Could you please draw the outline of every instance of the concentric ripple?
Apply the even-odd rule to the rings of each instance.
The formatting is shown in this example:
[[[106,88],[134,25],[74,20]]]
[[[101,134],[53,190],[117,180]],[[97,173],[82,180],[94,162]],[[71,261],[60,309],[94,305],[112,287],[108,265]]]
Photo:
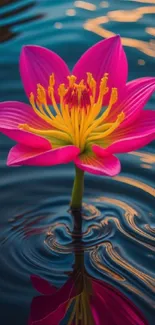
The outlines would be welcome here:
[[[58,167],[55,174],[55,168],[47,169],[37,178],[41,169],[23,168],[28,172],[26,176],[15,168],[13,175],[9,169],[11,185],[10,189],[4,187],[3,203],[5,207],[4,197],[7,189],[7,198],[10,202],[9,214],[4,219],[3,229],[0,240],[1,249],[0,262],[2,266],[1,271],[3,275],[0,285],[4,292],[3,301],[12,301],[15,291],[19,294],[14,298],[25,303],[31,300],[32,294],[32,287],[26,285],[30,274],[37,274],[47,279],[57,286],[61,285],[65,280],[68,272],[72,270],[75,249],[85,251],[85,264],[89,274],[112,283],[131,297],[140,308],[144,309],[146,314],[149,318],[154,307],[154,294],[155,290],[154,279],[155,228],[154,201],[154,189],[151,182],[152,173],[155,169],[154,164],[149,171],[140,166],[140,153],[133,155],[131,172],[126,173],[129,161],[131,166],[130,154],[122,156],[123,173],[113,179],[86,175],[85,190],[83,209],[82,237],[79,246],[75,247],[73,243],[74,234],[73,227],[73,218],[69,210],[69,203],[74,171],[71,165],[64,168]],[[11,198],[16,189],[16,194],[12,203]],[[20,183],[17,188],[17,180],[20,176]],[[136,174],[131,173],[136,169]],[[22,294],[23,289],[26,294]],[[24,182],[24,191],[22,186]]]

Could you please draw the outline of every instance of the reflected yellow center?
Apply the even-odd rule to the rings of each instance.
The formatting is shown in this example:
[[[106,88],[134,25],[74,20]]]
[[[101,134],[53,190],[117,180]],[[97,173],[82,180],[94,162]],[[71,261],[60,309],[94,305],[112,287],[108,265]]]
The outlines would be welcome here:
[[[69,319],[67,323],[67,325],[72,325],[73,323],[76,325],[95,325],[91,308],[90,301],[92,294],[92,287],[91,282],[87,276],[83,276],[83,278],[79,281],[80,286],[83,281],[83,289],[81,293],[74,298],[71,299],[68,304],[66,312],[71,306],[73,307]]]
[[[49,86],[47,90],[40,84],[37,85],[37,94],[36,99],[33,93],[30,94],[30,102],[36,114],[51,126],[51,129],[46,130],[44,129],[36,129],[26,124],[20,124],[19,128],[35,134],[40,135],[48,139],[51,142],[53,149],[65,145],[72,144],[80,148],[81,152],[94,143],[99,141],[104,143],[104,139],[114,131],[120,124],[124,120],[125,116],[124,112],[121,112],[113,123],[105,123],[106,119],[109,115],[113,106],[116,102],[118,98],[118,93],[117,88],[112,88],[111,90],[107,87],[108,75],[106,72],[100,82],[98,96],[96,93],[96,82],[91,73],[87,73],[87,81],[81,80],[80,83],[76,83],[77,78],[74,75],[68,76],[68,85],[66,88],[65,84],[60,84],[57,90],[55,87],[55,78],[53,73],[49,79]],[[110,100],[107,108],[102,113],[102,105],[104,97],[110,90]],[[57,91],[60,98],[60,106],[57,105],[55,97],[55,91]],[[47,103],[47,96],[51,102],[51,106],[53,106],[53,110],[52,112]]]

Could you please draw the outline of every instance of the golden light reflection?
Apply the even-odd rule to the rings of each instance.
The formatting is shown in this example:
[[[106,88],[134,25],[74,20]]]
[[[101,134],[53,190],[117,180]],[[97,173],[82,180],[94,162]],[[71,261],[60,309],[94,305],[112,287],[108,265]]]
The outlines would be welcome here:
[[[75,7],[81,8],[86,10],[95,11],[96,9],[96,5],[92,3],[83,1],[75,1],[74,3]]]
[[[148,193],[154,197],[155,197],[155,189],[148,185],[138,180],[133,179],[128,177],[122,176],[115,176],[114,178],[115,180],[126,184],[131,185],[143,190],[144,191]]]
[[[137,233],[143,237],[155,242],[155,237],[154,237],[149,234],[148,234],[138,227],[135,222],[134,218],[139,216],[138,212],[132,207],[127,204],[127,203],[120,200],[107,197],[100,197],[96,199],[95,198],[95,202],[102,202],[109,203],[113,205],[121,208],[125,212],[124,215],[125,218],[128,224],[131,228],[133,231]],[[134,235],[127,233],[122,227],[119,220],[117,218],[113,217],[107,217],[103,219],[102,224],[102,225],[107,224],[108,224],[109,221],[112,220],[114,221],[118,229],[123,233],[129,238],[131,238],[135,241],[136,241],[152,250],[154,250],[154,245],[150,245],[137,239]]]
[[[111,267],[105,267],[101,258],[98,252],[98,247],[96,250],[90,253],[90,257],[96,268],[100,270],[110,276],[115,280],[121,282],[121,285],[126,288],[138,295],[147,301],[150,305],[155,306],[155,304],[153,300],[149,298],[146,294],[135,287],[132,284],[128,283],[128,277],[125,278],[124,276],[120,275],[115,271],[115,272],[109,268]],[[145,274],[145,273],[140,271],[136,268],[132,266],[119,255],[113,247],[111,243],[109,242],[105,242],[102,246],[106,247],[106,251],[112,260],[113,261],[114,259],[116,264],[120,266],[124,269],[131,273],[135,276],[138,276],[154,293],[155,289],[154,278]]]
[[[142,7],[130,10],[131,11],[125,10],[121,10],[111,11],[107,13],[107,16],[111,19],[109,20],[120,22],[135,22],[139,20],[146,14],[155,13],[155,7],[149,6],[144,6],[146,7]]]
[[[76,10],[74,9],[70,9],[66,10],[66,15],[69,16],[75,16],[76,14]]]
[[[152,291],[153,292],[155,292],[155,285],[154,278],[147,274],[139,270],[135,267],[130,264],[126,261],[124,257],[120,256],[116,250],[112,245],[110,242],[104,242],[103,245],[106,249],[106,251],[111,260],[115,262],[117,266],[121,267],[126,270],[130,273],[135,276],[148,286]],[[114,274],[111,274],[112,270],[108,268],[104,269],[103,262],[98,251],[98,249],[97,249],[90,254],[92,261],[96,266],[98,269],[108,273],[116,280],[122,281],[123,285],[127,280],[124,276],[120,276],[117,272],[114,272]],[[140,293],[140,291],[137,292],[137,289],[125,283],[125,286],[129,288],[133,291],[137,293]]]
[[[54,25],[55,28],[57,29],[61,29],[63,26],[63,24],[59,22],[56,22]]]
[[[90,252],[90,256],[91,260],[92,260],[99,270],[101,270],[107,274],[107,275],[112,276],[115,280],[120,281],[125,281],[125,278],[121,275],[120,275],[116,272],[112,270],[108,267],[107,267],[103,264],[103,260],[102,262],[101,259],[99,255],[98,253],[97,255],[97,250],[94,250]],[[106,243],[103,244],[106,245]]]
[[[138,152],[131,152],[127,154],[132,155],[139,157],[142,162],[149,164],[155,164],[155,154],[150,153]]]
[[[155,36],[155,27],[147,27],[145,30],[147,33],[153,36]]]
[[[153,167],[151,165],[145,164],[140,164],[141,168],[147,169],[151,169]]]
[[[130,0],[134,2],[144,3],[155,4],[155,0]]]
[[[135,267],[130,264],[123,258],[122,258],[114,248],[111,243],[107,242],[104,245],[108,254],[111,258],[116,264],[122,267],[131,273],[137,276],[142,281],[154,292],[155,292],[155,283],[154,278],[143,272],[139,270]]]
[[[128,232],[125,231],[121,225],[120,221],[117,218],[113,217],[107,217],[101,222],[102,226],[106,225],[110,222],[108,221],[113,221],[115,224],[118,230],[126,236],[131,239],[137,242],[151,250],[154,251],[154,244],[152,245],[145,243],[145,242],[138,239],[134,236],[134,233],[133,235],[128,233]],[[144,233],[144,237],[147,238],[152,239],[152,237],[154,242],[155,240],[155,238],[142,231],[142,230],[137,227],[136,228],[136,229],[132,226],[131,227],[133,230],[134,231],[136,230],[136,232],[143,236]],[[147,230],[149,231],[149,227]]]
[[[116,21],[124,23],[125,22],[135,22],[142,18],[145,14],[155,13],[155,6],[145,6],[128,11],[126,10],[122,10],[110,11],[104,16],[96,17],[98,18],[88,19],[84,24],[84,29],[95,33],[100,36],[104,38],[108,38],[116,35],[114,32],[110,31],[102,26],[101,25],[107,23],[111,21]],[[122,42],[124,46],[128,46],[136,49],[149,56],[154,57],[155,55],[155,46],[154,42],[148,42],[136,39],[125,37],[121,37]]]
[[[108,8],[109,6],[109,5],[108,1],[101,1],[100,3],[100,7],[103,8]]]
[[[146,226],[145,224],[145,228],[150,232],[155,235],[155,228],[154,228],[147,224]]]
[[[141,59],[138,60],[138,65],[142,65],[141,66],[145,65],[146,61],[145,63],[145,60]]]
[[[94,219],[101,216],[101,212],[94,206],[90,204],[83,203],[83,206],[84,210],[88,211],[89,212],[88,216],[84,213],[83,217],[85,220],[89,220]]]

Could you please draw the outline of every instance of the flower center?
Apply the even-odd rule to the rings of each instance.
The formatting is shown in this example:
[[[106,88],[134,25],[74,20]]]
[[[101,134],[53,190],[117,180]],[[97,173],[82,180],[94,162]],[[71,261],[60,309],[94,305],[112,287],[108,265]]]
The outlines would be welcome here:
[[[107,86],[108,79],[108,75],[106,72],[100,82],[99,92],[96,96],[96,82],[91,73],[87,73],[87,81],[81,80],[80,83],[76,83],[76,78],[74,75],[68,76],[68,87],[61,83],[57,90],[60,100],[60,108],[57,104],[55,98],[55,78],[53,73],[49,79],[49,86],[47,90],[40,84],[37,85],[37,94],[36,99],[33,93],[30,94],[30,102],[36,114],[46,122],[48,123],[50,129],[36,129],[26,124],[20,124],[19,128],[35,134],[40,135],[48,139],[52,143],[52,148],[56,148],[62,146],[72,144],[80,148],[81,153],[82,152],[94,143],[99,143],[104,147],[105,138],[115,130],[125,118],[125,114],[121,112],[113,123],[106,123],[105,121],[118,98],[118,92],[116,87],[111,89],[109,104],[105,111],[102,113],[102,107],[103,99],[109,90]],[[54,110],[53,114],[47,103],[47,99],[50,100]]]
[[[69,78],[68,76],[69,82],[69,86],[64,97],[64,103],[66,106],[67,104],[69,109],[75,109],[80,108],[78,109],[83,109],[87,110],[90,106],[91,105],[90,98],[91,94],[92,96],[92,92],[89,84],[87,83],[85,86],[83,79],[78,85],[76,82],[76,77],[74,76],[70,76]]]

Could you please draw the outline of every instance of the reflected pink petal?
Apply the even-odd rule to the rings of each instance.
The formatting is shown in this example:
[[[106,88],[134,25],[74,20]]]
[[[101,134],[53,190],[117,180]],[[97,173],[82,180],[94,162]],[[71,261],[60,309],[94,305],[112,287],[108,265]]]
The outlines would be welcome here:
[[[40,136],[38,136],[29,132],[22,130],[19,129],[19,124],[27,124],[32,127],[38,129],[51,129],[51,126],[47,123],[45,122],[35,114],[31,106],[28,105],[20,102],[11,101],[9,102],[1,102],[0,105],[0,131],[12,139],[19,142],[20,143],[25,145],[30,144],[28,145],[35,148],[39,148],[50,149],[51,145],[48,140]]]
[[[33,318],[31,318],[31,322],[30,325],[32,324],[35,325],[59,325],[61,321],[64,317],[65,316],[68,302],[63,303],[57,306],[55,310],[52,311],[52,308],[49,307],[53,307],[53,299],[56,299],[53,297],[49,297],[51,296],[46,297],[44,296],[40,296],[42,297],[37,297],[33,299],[32,305],[33,311]],[[40,308],[42,311],[48,310],[47,307],[48,306],[49,308],[49,314],[48,311],[47,311],[47,315],[44,317],[40,315],[38,316],[38,312]],[[36,303],[36,308],[35,306]],[[34,311],[35,308],[35,313]],[[36,316],[35,314],[36,312]]]
[[[99,42],[85,52],[76,64],[73,70],[73,74],[77,76],[79,81],[82,79],[86,79],[86,73],[90,71],[97,82],[98,86],[102,77],[103,77],[104,73],[109,73],[108,85],[111,89],[111,87],[117,87],[120,94],[126,83],[128,74],[128,68],[127,59],[123,48],[121,44],[121,40],[119,36],[115,36],[108,39]],[[109,98],[109,94],[107,94],[104,99],[103,105],[108,104]]]
[[[65,62],[55,53],[43,47],[31,45],[23,47],[20,58],[20,68],[21,78],[23,82],[24,88],[27,95],[29,97],[32,91],[36,96],[36,86],[40,83],[47,90],[49,83],[49,77],[53,72],[55,75],[55,88],[57,89],[60,83],[66,83],[67,80],[66,77],[71,74]],[[59,100],[59,98],[56,91],[56,99]]]
[[[109,176],[113,176],[117,175],[120,171],[121,167],[120,162],[115,156],[107,156],[103,158],[94,154],[93,154],[89,156],[86,154],[82,154],[74,159],[74,163],[75,163],[77,167],[87,172],[98,175]]]
[[[43,325],[55,325],[59,324],[60,321],[65,315],[67,308],[68,301],[77,295],[76,286],[76,282],[78,278],[78,274],[76,278],[69,278],[69,279],[61,288],[56,291],[54,295],[47,295],[36,297],[33,299],[31,307],[31,319],[34,324]]]
[[[93,314],[95,321],[95,325],[103,325],[103,314],[104,316],[104,325],[148,325],[148,323],[138,308],[123,294],[114,287],[104,282],[93,280],[92,282],[93,290],[95,294],[91,299],[91,306]]]
[[[69,146],[61,147],[57,149],[48,150],[38,149],[32,148],[22,145],[18,144],[12,148],[9,153],[7,161],[7,165],[10,166],[28,165],[35,166],[50,166],[59,164],[63,164],[71,162],[79,153],[80,152],[79,148],[76,147],[71,145]]]
[[[58,289],[52,285],[46,280],[40,277],[35,275],[31,275],[31,281],[33,286],[36,290],[42,294],[46,295],[50,295],[55,293]]]
[[[147,110],[142,112],[138,120],[133,123],[130,127],[126,128],[120,128],[115,131],[109,136],[106,139],[107,148],[101,148],[100,146],[96,145],[93,146],[93,151],[98,155],[102,157],[115,153],[124,153],[139,149],[146,145],[153,140],[155,140],[155,112],[150,110]]]

